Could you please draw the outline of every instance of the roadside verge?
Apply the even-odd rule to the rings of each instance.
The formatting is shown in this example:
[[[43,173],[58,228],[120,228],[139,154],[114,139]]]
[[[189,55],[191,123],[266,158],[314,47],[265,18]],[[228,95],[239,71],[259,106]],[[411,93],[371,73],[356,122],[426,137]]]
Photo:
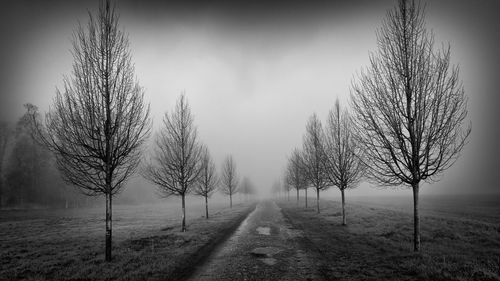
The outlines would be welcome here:
[[[422,250],[418,253],[412,252],[412,216],[405,212],[353,203],[349,204],[346,210],[348,215],[347,226],[342,226],[341,205],[336,201],[323,201],[320,215],[316,213],[315,209],[299,207],[295,204],[280,202],[279,204],[285,217],[293,227],[302,231],[304,235],[302,244],[316,252],[322,274],[331,280],[495,280],[499,280],[500,270],[498,263],[500,241],[498,237],[498,229],[495,224],[482,221],[479,216],[475,220],[456,218],[445,216],[425,216],[421,218],[422,224],[421,230]]]

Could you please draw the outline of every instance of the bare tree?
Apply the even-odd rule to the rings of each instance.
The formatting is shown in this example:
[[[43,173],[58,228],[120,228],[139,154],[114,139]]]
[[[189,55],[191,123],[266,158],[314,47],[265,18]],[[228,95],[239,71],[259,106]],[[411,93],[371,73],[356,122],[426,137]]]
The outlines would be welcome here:
[[[100,3],[97,16],[89,15],[89,21],[86,27],[79,25],[73,36],[73,48],[72,53],[74,59],[72,77],[64,77],[64,91],[57,90],[55,99],[50,111],[45,116],[45,127],[37,120],[37,107],[29,106],[27,111],[31,114],[35,137],[40,140],[55,153],[58,166],[65,181],[78,187],[87,195],[91,196],[104,194],[106,198],[106,246],[105,257],[106,261],[111,261],[112,213],[112,197],[122,189],[127,180],[134,172],[140,161],[140,148],[150,132],[149,106],[143,102],[144,92],[135,79],[127,35],[118,28],[118,16],[108,0]]]
[[[239,189],[239,193],[244,195],[245,197],[245,201],[249,200],[248,199],[248,196],[254,192],[254,189],[253,184],[249,178],[247,177],[243,177],[243,179],[241,185]]]
[[[209,217],[208,208],[208,199],[215,191],[219,183],[215,164],[212,159],[209,152],[207,147],[203,147],[202,151],[201,162],[201,168],[199,178],[196,186],[193,192],[197,195],[205,197],[205,203],[206,219],[210,218]]]
[[[271,190],[274,196],[276,196],[279,200],[279,198],[281,194],[282,188],[281,184],[279,180],[275,180],[272,185],[271,188]]]
[[[305,208],[308,208],[308,196],[307,192],[309,187],[307,183],[306,186],[305,184],[303,188],[305,192],[304,198],[305,196]]]
[[[283,176],[282,181],[282,185],[284,192],[286,192],[287,197],[287,201],[290,201],[290,191],[293,187],[289,184],[286,178],[286,172]]]
[[[288,185],[292,186],[296,190],[296,194],[297,204],[299,204],[299,190],[304,189],[307,185],[307,184],[302,166],[302,157],[301,153],[298,149],[294,149],[288,161],[285,178]]]
[[[326,189],[330,186],[329,183],[325,167],[326,158],[324,152],[324,134],[321,123],[316,114],[313,114],[310,118],[306,126],[306,132],[304,136],[303,149],[303,154],[302,158],[304,163],[303,166],[305,176],[309,185],[313,186],[315,188],[317,197],[317,213],[320,213],[319,202],[319,192]],[[307,195],[307,188],[306,193]]]
[[[230,199],[230,206],[232,209],[232,195],[238,193],[238,187],[239,179],[236,170],[236,166],[231,155],[228,155],[224,161],[222,166],[221,183],[222,183],[221,188],[221,192],[227,195],[229,195]]]
[[[332,185],[337,186],[341,192],[342,204],[342,224],[346,226],[345,201],[345,190],[356,187],[360,180],[362,175],[363,167],[360,157],[361,153],[358,146],[352,131],[352,120],[347,110],[342,110],[337,99],[334,108],[329,112],[325,135],[325,147],[327,175]]]
[[[160,193],[163,197],[176,196],[180,196],[182,201],[182,224],[181,231],[186,232],[185,197],[198,182],[201,170],[202,158],[202,147],[198,141],[197,132],[189,105],[184,94],[181,94],[176,104],[175,110],[170,113],[165,113],[163,120],[163,126],[158,133],[156,137],[156,145],[154,150],[154,154],[150,162],[145,165],[142,172],[142,176],[157,186]]]
[[[11,131],[6,121],[0,121],[0,210],[2,207],[3,202],[4,186],[4,175],[3,168],[4,160],[6,153],[7,144],[9,140],[11,133]]]
[[[255,196],[257,193],[257,191],[253,182],[251,179],[247,178],[246,189],[246,193],[247,199],[248,201],[248,197]]]
[[[462,84],[459,80],[459,66],[450,66],[450,46],[434,50],[434,35],[428,32],[425,26],[424,9],[412,1],[401,0],[396,8],[388,13],[382,27],[377,33],[379,51],[370,57],[370,66],[358,76],[357,81],[353,82],[351,97],[356,120],[357,133],[361,147],[366,155],[369,178],[375,183],[386,186],[411,185],[414,202],[414,251],[420,251],[420,228],[418,207],[420,181],[429,182],[438,180],[440,175],[456,161],[471,132],[471,126],[462,127],[467,115],[467,101]]]
[[[249,179],[249,185],[247,189],[247,197],[253,198],[257,193],[256,187],[255,186],[253,182]]]

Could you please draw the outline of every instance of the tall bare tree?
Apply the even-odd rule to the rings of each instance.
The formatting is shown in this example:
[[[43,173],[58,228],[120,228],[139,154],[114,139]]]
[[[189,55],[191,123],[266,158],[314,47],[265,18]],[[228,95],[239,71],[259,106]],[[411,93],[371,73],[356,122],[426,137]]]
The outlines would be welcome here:
[[[290,190],[293,188],[292,185],[289,184],[286,178],[286,173],[285,173],[282,178],[282,186],[285,193],[286,191],[287,197],[287,201],[290,201]]]
[[[210,218],[209,217],[208,208],[208,198],[215,192],[217,187],[219,183],[219,179],[217,175],[216,167],[211,157],[207,147],[203,147],[202,149],[200,173],[198,181],[193,192],[197,195],[205,197],[205,203],[206,219]]]
[[[79,25],[74,33],[72,54],[74,59],[72,75],[64,78],[64,90],[57,90],[52,108],[45,116],[45,126],[38,120],[36,107],[28,105],[28,112],[31,114],[35,136],[55,153],[58,166],[65,181],[81,189],[85,194],[93,196],[104,194],[106,198],[106,244],[105,261],[111,261],[112,223],[112,197],[122,189],[127,180],[134,172],[140,161],[141,146],[150,133],[149,105],[144,103],[144,93],[134,76],[134,67],[131,61],[128,36],[118,26],[118,16],[109,1],[100,2],[99,10],[96,16],[89,13],[89,23],[85,26]]]
[[[366,156],[369,178],[375,183],[386,186],[394,186],[405,185],[412,188],[414,203],[414,251],[420,251],[420,228],[418,208],[420,183],[424,181],[431,182],[439,179],[440,175],[456,161],[471,132],[471,126],[462,127],[467,115],[467,99],[460,81],[458,66],[450,66],[450,46],[434,49],[434,36],[426,29],[425,22],[424,9],[413,1],[400,0],[398,6],[389,12],[377,34],[378,52],[370,56],[370,65],[353,83],[351,97],[359,142]]]
[[[282,186],[279,180],[275,180],[272,185],[271,188],[271,190],[274,196],[276,196],[279,200],[282,190],[283,192]]]
[[[238,192],[238,188],[239,180],[236,169],[236,165],[233,160],[232,155],[228,155],[225,159],[222,166],[221,179],[221,185],[220,189],[223,194],[229,195],[230,199],[230,206],[232,209],[232,196]]]
[[[327,189],[330,185],[325,167],[325,163],[326,159],[324,151],[324,132],[321,123],[316,114],[313,114],[308,121],[306,127],[306,132],[304,136],[303,147],[303,163],[304,174],[307,180],[308,184],[315,188],[317,197],[317,213],[320,213],[319,200],[319,194],[321,190]],[[307,195],[307,188],[306,193]]]
[[[289,156],[286,172],[286,177],[285,175],[286,182],[296,190],[296,194],[297,204],[299,204],[299,190],[304,189],[307,184],[302,166],[302,157],[301,153],[298,149],[294,149],[290,157]]]
[[[254,187],[252,181],[247,177],[243,177],[243,179],[241,185],[239,189],[239,193],[244,195],[245,197],[245,201],[247,201],[249,195],[253,194],[254,190]]]
[[[342,204],[342,224],[346,226],[345,201],[345,190],[356,187],[362,176],[363,166],[360,158],[361,154],[352,130],[352,120],[347,110],[341,110],[340,104],[337,98],[334,108],[329,112],[325,135],[325,143],[326,165],[327,175],[332,185],[337,186],[341,192]]]
[[[163,120],[163,126],[156,137],[156,144],[153,157],[149,163],[145,165],[142,173],[145,178],[158,187],[158,190],[162,196],[167,197],[174,195],[181,197],[182,203],[182,224],[181,231],[186,232],[185,197],[198,182],[202,164],[202,146],[198,143],[197,131],[189,105],[184,94],[180,95],[175,108],[170,114],[165,113]]]
[[[306,184],[303,188],[305,193],[304,195],[305,201],[305,208],[308,208],[308,192],[307,192],[309,187],[307,183]]]

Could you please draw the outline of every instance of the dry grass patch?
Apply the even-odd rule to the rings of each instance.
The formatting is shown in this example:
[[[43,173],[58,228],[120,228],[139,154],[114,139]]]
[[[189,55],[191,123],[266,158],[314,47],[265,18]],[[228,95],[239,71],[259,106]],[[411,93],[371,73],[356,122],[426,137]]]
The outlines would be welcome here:
[[[498,206],[494,205],[482,209],[488,213],[483,216],[480,212],[470,213],[465,216],[450,211],[440,212],[436,209],[424,210],[421,219],[421,233],[422,249],[420,254],[412,252],[413,222],[411,213],[391,207],[386,208],[364,203],[349,203],[346,208],[348,226],[341,226],[340,202],[332,201],[324,201],[319,215],[292,204],[280,203],[286,217],[297,227],[304,229],[306,240],[324,256],[322,267],[325,274],[331,278],[339,278],[343,280],[359,280],[363,279],[378,280],[500,280],[500,232],[497,221],[491,212],[498,214]]]
[[[205,206],[194,206],[187,212],[188,231],[184,233],[180,232],[179,212],[175,207],[161,205],[140,206],[116,206],[114,211],[113,248],[113,261],[109,263],[104,262],[104,224],[103,213],[101,209],[45,211],[19,211],[3,211],[0,226],[0,280],[174,280],[184,277],[188,272],[210,249],[222,237],[236,227],[251,209],[251,205],[237,204],[230,209],[221,204],[212,206],[212,217],[208,220],[201,216]]]

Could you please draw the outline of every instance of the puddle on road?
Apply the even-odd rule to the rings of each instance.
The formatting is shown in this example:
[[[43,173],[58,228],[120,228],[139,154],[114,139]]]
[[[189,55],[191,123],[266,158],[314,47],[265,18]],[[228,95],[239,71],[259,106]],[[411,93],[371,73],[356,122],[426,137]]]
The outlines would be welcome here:
[[[263,259],[258,259],[268,265],[272,265],[271,266],[276,264],[277,262],[277,260],[273,258],[261,258]]]
[[[252,250],[251,253],[252,254],[256,256],[265,257],[270,257],[282,251],[282,249],[275,247],[259,247]]]
[[[259,257],[259,260],[268,265],[275,265],[277,262],[276,258],[271,257],[276,254],[277,254],[282,251],[282,249],[275,247],[258,247],[260,248],[256,248],[251,251],[251,254],[257,257]]]
[[[261,235],[270,235],[270,227],[257,227],[256,231]]]

